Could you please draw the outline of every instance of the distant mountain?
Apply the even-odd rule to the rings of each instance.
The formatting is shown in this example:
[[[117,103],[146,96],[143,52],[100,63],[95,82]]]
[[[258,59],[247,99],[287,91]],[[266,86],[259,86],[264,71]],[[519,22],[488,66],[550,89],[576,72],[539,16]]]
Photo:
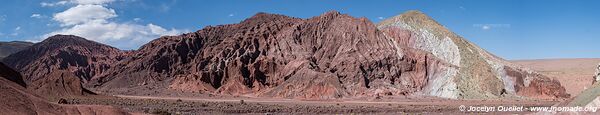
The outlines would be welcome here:
[[[39,92],[44,92],[46,97],[54,99],[66,95],[82,95],[90,93],[82,88],[82,84],[86,82],[90,79],[100,74],[109,68],[121,58],[123,53],[118,49],[105,45],[84,39],[80,37],[69,35],[55,35],[26,49],[11,55],[2,60],[4,63],[20,72],[24,76],[24,80],[28,83],[29,88]]]
[[[17,41],[13,41],[11,42],[0,42],[0,60],[12,54],[27,48],[33,45],[33,43],[27,42]]]
[[[449,30],[421,12],[417,11],[409,11],[405,13],[385,20],[378,24],[378,28],[384,32],[389,37],[396,38],[400,45],[422,50],[432,53],[434,57],[438,58],[449,65],[444,65],[440,69],[432,71],[434,75],[428,75],[430,86],[423,88],[423,93],[436,96],[452,98],[486,98],[490,97],[494,98],[506,94],[515,94],[523,96],[546,98],[560,98],[569,97],[565,90],[558,81],[549,78],[531,70],[519,66],[506,61],[486,51]]]

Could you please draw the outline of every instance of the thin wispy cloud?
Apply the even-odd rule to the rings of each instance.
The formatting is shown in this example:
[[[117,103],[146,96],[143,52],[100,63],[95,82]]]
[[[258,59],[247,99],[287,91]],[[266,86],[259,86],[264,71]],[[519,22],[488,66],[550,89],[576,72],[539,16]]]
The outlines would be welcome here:
[[[482,30],[490,30],[494,28],[509,28],[512,26],[509,24],[473,24],[473,27],[478,28],[480,28]]]
[[[0,15],[0,23],[3,23],[1,22],[6,21],[6,15]]]
[[[83,4],[88,5],[100,5],[110,3],[116,1],[114,0],[60,0],[62,1],[52,2],[42,2],[39,4],[43,7],[49,7],[62,6],[70,4],[75,4],[75,5],[79,4],[79,5]]]
[[[170,2],[164,2],[160,3],[160,5],[158,7],[159,11],[162,12],[168,12],[170,11],[172,6],[174,6],[177,2],[177,0],[170,0]]]
[[[29,17],[34,18],[42,18],[42,15],[40,14],[33,14]]]
[[[69,2],[67,1],[60,1],[51,3],[47,2],[42,2],[39,4],[43,7],[51,7],[65,5]]]
[[[490,26],[485,25],[481,27],[483,28],[481,29],[485,30],[489,30],[490,28]]]

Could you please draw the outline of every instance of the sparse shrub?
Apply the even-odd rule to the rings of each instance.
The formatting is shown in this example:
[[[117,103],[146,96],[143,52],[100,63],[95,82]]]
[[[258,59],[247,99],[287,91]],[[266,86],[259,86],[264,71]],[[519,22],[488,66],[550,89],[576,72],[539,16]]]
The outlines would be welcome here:
[[[245,105],[246,105],[246,104],[244,100],[240,100],[240,104]]]
[[[175,100],[178,102],[182,102],[182,100],[180,99]]]
[[[157,109],[155,110],[150,114],[163,115],[171,115],[168,111],[161,109]]]
[[[62,98],[60,98],[58,102],[60,104],[69,104],[69,103],[66,99]]]

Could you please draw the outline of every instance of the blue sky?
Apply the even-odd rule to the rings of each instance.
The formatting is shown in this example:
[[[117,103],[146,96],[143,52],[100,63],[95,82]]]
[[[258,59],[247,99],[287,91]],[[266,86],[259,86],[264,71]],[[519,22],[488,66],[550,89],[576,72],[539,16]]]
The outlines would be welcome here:
[[[306,18],[319,15],[330,10],[334,10],[357,17],[366,17],[376,23],[383,19],[397,15],[409,10],[420,10],[458,34],[487,50],[506,59],[579,58],[600,58],[600,48],[596,44],[600,43],[600,6],[600,1],[588,0],[433,0],[295,0],[288,1],[280,0],[220,0],[216,1],[198,0],[49,0],[9,0],[0,5],[0,41],[39,41],[52,34],[63,33],[79,34],[84,37],[123,49],[135,49],[148,41],[163,35],[176,35],[182,33],[199,30],[206,26],[235,23],[239,22],[259,12],[276,13],[295,17]]]

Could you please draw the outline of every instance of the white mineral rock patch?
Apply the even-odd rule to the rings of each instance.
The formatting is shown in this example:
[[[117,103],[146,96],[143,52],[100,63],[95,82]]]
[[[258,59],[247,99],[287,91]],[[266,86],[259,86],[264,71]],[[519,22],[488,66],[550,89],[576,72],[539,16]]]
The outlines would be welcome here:
[[[457,99],[459,93],[457,85],[454,81],[455,76],[458,74],[458,69],[450,67],[446,68],[445,69],[445,70],[440,71],[436,71],[435,68],[431,67],[428,70],[428,79],[430,79],[427,86],[423,89],[422,93],[426,95],[435,96],[445,98]]]
[[[408,47],[410,47],[426,51],[431,53],[437,58],[447,63],[452,65],[453,67],[439,67],[443,70],[438,70],[434,67],[430,67],[428,71],[429,71],[427,76],[429,80],[427,86],[420,92],[425,95],[441,97],[445,98],[458,99],[459,91],[457,85],[454,81],[455,78],[458,74],[458,68],[453,68],[456,67],[460,67],[461,59],[459,49],[452,39],[447,36],[437,36],[428,30],[424,28],[417,28],[410,26],[405,23],[397,21],[399,22],[393,24],[384,26],[380,26],[379,29],[392,26],[396,27],[400,27],[413,32],[417,35],[413,38],[410,38],[415,42]],[[397,42],[390,38],[392,44]],[[399,55],[402,53],[398,53]]]
[[[414,38],[414,43],[410,47],[426,51],[431,53],[435,56],[440,59],[456,66],[460,66],[461,59],[459,49],[452,39],[447,36],[437,36],[428,30],[424,28],[414,28],[402,22],[398,22],[388,26],[383,26],[379,27],[380,29],[391,26],[400,27],[413,32],[418,35]]]
[[[385,38],[389,40],[388,44],[394,47],[397,55],[398,55],[399,58],[403,58],[403,56],[404,56],[402,52],[404,51],[400,48],[400,46],[394,38],[390,37],[388,37],[388,35],[384,33],[384,36],[387,37]]]
[[[493,69],[495,74],[498,79],[502,80],[503,84],[504,84],[504,88],[507,92],[507,93],[511,94],[515,94],[516,92],[514,85],[515,87],[515,81],[513,78],[513,77],[507,75],[503,64],[496,61],[485,59],[485,60]]]
[[[596,69],[596,72],[594,78],[595,76],[595,82],[593,83],[600,81],[600,64],[599,64]]]

